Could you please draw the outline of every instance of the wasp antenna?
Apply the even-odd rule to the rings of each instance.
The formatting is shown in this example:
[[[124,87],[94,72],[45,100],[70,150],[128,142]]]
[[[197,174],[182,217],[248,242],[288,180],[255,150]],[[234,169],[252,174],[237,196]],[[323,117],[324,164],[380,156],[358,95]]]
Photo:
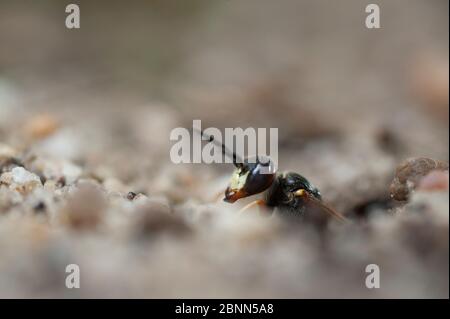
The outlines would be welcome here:
[[[212,142],[216,145],[221,147],[222,151],[222,154],[231,158],[232,158],[233,162],[234,165],[239,168],[243,166],[243,162],[241,158],[234,152],[228,149],[225,145],[225,144],[214,139],[214,136],[206,134],[203,130],[193,129],[196,131],[203,137],[210,142]]]

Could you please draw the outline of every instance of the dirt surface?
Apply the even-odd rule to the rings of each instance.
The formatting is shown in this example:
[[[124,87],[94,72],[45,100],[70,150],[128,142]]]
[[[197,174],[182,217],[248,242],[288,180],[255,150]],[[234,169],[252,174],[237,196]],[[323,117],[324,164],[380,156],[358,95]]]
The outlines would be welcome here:
[[[108,6],[80,0],[82,22],[79,31],[64,28],[64,6],[57,1],[0,1],[0,297],[127,297],[162,298],[168,297],[301,298],[449,298],[448,82],[448,1],[380,1],[382,29],[365,29],[365,1],[228,1],[193,1],[189,6],[183,1],[132,1],[126,8],[122,2],[109,2]],[[231,204],[216,199],[226,188],[233,169],[232,164],[173,164],[170,160],[170,131],[177,127],[191,127],[193,119],[201,119],[203,127],[275,127],[279,129],[279,168],[304,174],[321,191],[324,201],[349,219],[345,225],[331,222],[321,231],[309,223],[288,224],[281,214],[265,215],[256,209],[241,213],[237,212],[254,197]],[[81,272],[80,289],[68,289],[65,285],[67,264],[78,264]],[[381,274],[380,289],[368,289],[365,284],[367,264],[378,264]]]

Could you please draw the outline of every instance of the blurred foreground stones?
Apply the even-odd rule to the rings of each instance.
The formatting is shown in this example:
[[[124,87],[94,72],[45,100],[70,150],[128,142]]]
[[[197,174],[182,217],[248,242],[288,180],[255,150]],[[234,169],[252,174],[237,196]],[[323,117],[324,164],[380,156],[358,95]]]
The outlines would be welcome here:
[[[24,135],[14,146],[2,143],[0,158],[0,297],[7,297],[274,297],[368,297],[448,297],[448,227],[449,223],[448,162],[424,158],[409,159],[403,163],[396,163],[396,156],[381,150],[375,135],[372,143],[363,143],[353,137],[344,137],[334,140],[311,143],[286,161],[303,158],[299,172],[310,172],[308,177],[320,187],[326,201],[352,220],[348,225],[329,224],[327,228],[319,230],[310,224],[289,224],[278,214],[267,216],[255,210],[239,214],[238,210],[245,203],[231,205],[216,200],[215,193],[224,191],[232,167],[220,174],[209,166],[190,166],[149,163],[140,159],[150,155],[147,149],[131,148],[123,158],[126,145],[105,143],[101,139],[102,133],[93,137],[85,147],[73,148],[67,157],[55,138],[62,132],[76,131],[60,121],[53,131],[32,142]],[[65,266],[72,263],[79,264],[81,271],[81,289],[65,289]],[[365,288],[365,267],[372,263],[379,265],[381,272],[381,289]],[[132,128],[120,137],[128,142],[140,127]],[[68,143],[80,137],[68,135]],[[49,147],[60,154],[44,152]],[[114,136],[109,126],[105,130]]]
[[[0,256],[0,297],[124,298],[220,298],[449,298],[448,67],[448,1],[381,1],[382,29],[366,30],[364,4],[357,0],[338,1],[314,0],[195,1],[196,6],[180,1],[136,1],[135,6],[119,0],[107,8],[99,2],[81,0],[83,27],[74,33],[65,29],[55,1],[2,1],[0,13]],[[201,119],[203,127],[279,128],[279,168],[300,173],[321,190],[323,200],[352,221],[344,226],[331,223],[320,231],[308,224],[286,223],[278,213],[268,216],[257,210],[237,213],[252,197],[232,205],[220,201],[234,167],[227,165],[172,164],[169,157],[171,130],[177,127],[191,128],[193,119]],[[81,272],[81,289],[66,289],[65,282],[67,264],[78,264]],[[381,274],[380,289],[368,289],[365,285],[367,264],[378,264]]]

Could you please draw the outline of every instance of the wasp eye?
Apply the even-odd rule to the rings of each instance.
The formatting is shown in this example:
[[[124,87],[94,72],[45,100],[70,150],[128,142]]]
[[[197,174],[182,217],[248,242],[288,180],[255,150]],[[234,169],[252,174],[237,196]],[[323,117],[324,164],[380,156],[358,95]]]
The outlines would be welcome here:
[[[235,170],[232,176],[230,184],[225,193],[225,201],[233,202],[241,198],[249,196],[263,192],[271,186],[275,178],[275,172],[273,164],[267,157],[262,160],[259,157],[247,159],[242,166]]]
[[[250,166],[248,176],[247,176],[244,188],[247,194],[251,195],[263,192],[264,191],[271,186],[275,176],[275,173],[272,171],[270,166],[271,164],[270,162],[266,164],[261,163],[257,162],[254,166]]]

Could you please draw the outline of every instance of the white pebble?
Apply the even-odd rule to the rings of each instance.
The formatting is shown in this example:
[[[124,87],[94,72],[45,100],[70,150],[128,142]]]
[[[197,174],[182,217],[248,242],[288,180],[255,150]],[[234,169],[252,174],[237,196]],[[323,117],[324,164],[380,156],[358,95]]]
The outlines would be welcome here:
[[[39,177],[36,175],[26,170],[22,167],[16,167],[11,170],[13,181],[13,182],[17,184],[26,184],[32,182],[41,182]]]

